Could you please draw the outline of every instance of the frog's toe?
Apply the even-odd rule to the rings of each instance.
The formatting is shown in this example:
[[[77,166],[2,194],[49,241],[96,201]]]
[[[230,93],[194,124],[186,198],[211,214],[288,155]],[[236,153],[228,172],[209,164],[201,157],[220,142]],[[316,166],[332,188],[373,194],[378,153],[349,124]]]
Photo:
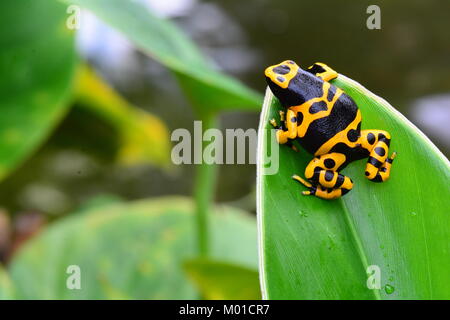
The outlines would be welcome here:
[[[302,191],[303,196],[304,195],[315,195],[317,188],[313,186],[312,186],[308,188],[310,190]]]
[[[392,164],[392,161],[396,158],[397,154],[398,153],[394,151],[390,157],[391,162]]]
[[[273,127],[277,128],[278,126],[276,121],[274,118],[269,121],[269,122]]]
[[[304,179],[297,175],[293,175],[292,178],[293,179],[301,183],[305,186],[309,188],[313,187],[312,186],[312,184]]]

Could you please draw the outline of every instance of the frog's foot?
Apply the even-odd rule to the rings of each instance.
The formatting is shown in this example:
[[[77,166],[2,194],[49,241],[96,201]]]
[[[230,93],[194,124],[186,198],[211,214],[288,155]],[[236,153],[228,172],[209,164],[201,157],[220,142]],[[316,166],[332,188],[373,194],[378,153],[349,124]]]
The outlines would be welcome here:
[[[301,192],[304,195],[315,195],[315,196],[323,199],[330,200],[336,199],[344,195],[350,191],[350,190],[342,188],[335,188],[337,189],[329,188],[325,188],[319,185],[315,187],[314,186],[310,188],[310,190]]]
[[[301,183],[308,188],[308,190],[301,193],[304,195],[313,195],[316,193],[317,187],[312,185],[310,182],[304,179],[297,175],[293,175],[292,178],[293,179]]]
[[[381,166],[374,176],[366,169],[366,173],[365,173],[367,178],[374,182],[383,182],[389,179],[390,175],[390,173],[393,161],[398,153],[394,152],[393,152],[391,156],[388,158],[386,160]]]
[[[306,194],[312,194],[318,197],[325,199],[334,199],[344,195],[350,191],[353,187],[353,182],[350,178],[335,171],[320,169],[316,169],[311,177],[307,177],[311,182],[315,188],[311,189],[309,193],[303,193]]]
[[[293,175],[292,178],[297,181],[301,183],[308,188],[311,188],[312,186],[312,184],[306,180],[297,175]]]
[[[353,182],[350,178],[335,171],[323,169],[317,166],[317,163],[313,161],[311,162],[315,167],[314,171],[308,170],[310,166],[309,164],[306,171],[306,176],[308,180],[304,179],[297,175],[295,175],[291,178],[301,183],[309,189],[302,192],[305,195],[314,195],[317,197],[324,199],[336,199],[348,193],[353,187]]]
[[[285,129],[285,112],[281,110],[279,111],[280,119],[280,125],[278,125],[277,121],[273,118],[268,122],[275,128],[280,128]]]
[[[337,170],[345,163],[345,155],[336,153],[329,153],[331,154],[326,154],[316,157],[310,162],[306,168],[305,173],[306,180],[298,176],[292,177],[306,186],[309,190],[303,192],[304,195],[314,195],[320,198],[327,199],[335,199],[347,193],[353,188],[353,181],[348,177],[339,173]]]
[[[365,177],[374,182],[383,182],[389,179],[392,163],[396,155],[394,151],[388,159],[388,154],[390,142],[390,135],[388,132],[380,130],[361,130],[362,146],[370,152],[365,171]]]
[[[334,188],[327,188],[319,184],[314,185],[308,181],[302,178],[295,174],[292,178],[297,181],[298,181],[304,185],[309,189],[307,190],[302,192],[303,195],[315,195],[315,196],[320,198],[329,200],[338,198],[350,191],[350,189],[352,188],[348,189],[342,187]]]

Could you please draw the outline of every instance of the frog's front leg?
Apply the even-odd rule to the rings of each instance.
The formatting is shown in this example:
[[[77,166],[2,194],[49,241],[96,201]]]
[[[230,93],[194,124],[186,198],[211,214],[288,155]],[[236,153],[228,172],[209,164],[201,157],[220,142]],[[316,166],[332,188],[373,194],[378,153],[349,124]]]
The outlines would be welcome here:
[[[280,111],[281,120],[281,124],[279,128],[276,133],[276,137],[279,144],[286,144],[289,139],[295,139],[297,136],[297,120],[295,112],[289,109],[286,114],[286,118],[284,120],[284,112]],[[273,118],[270,123],[274,126],[276,126],[276,122]]]
[[[392,162],[396,156],[396,152],[391,153],[393,154],[388,159],[388,154],[391,137],[388,132],[381,130],[363,130],[361,133],[361,145],[370,153],[365,171],[365,177],[374,182],[383,182],[389,179]]]
[[[325,64],[323,63],[317,62],[311,66],[305,71],[307,71],[311,73],[325,81],[329,81],[333,79],[337,78],[338,74],[337,72]]]
[[[346,158],[345,155],[338,153],[331,153],[316,157],[307,165],[305,172],[305,177],[309,180],[307,181],[296,175],[292,177],[306,186],[310,190],[302,192],[305,195],[314,195],[320,198],[327,199],[333,199],[338,198],[348,192],[353,188],[353,181],[348,177],[339,173],[338,170],[340,166],[344,163]]]

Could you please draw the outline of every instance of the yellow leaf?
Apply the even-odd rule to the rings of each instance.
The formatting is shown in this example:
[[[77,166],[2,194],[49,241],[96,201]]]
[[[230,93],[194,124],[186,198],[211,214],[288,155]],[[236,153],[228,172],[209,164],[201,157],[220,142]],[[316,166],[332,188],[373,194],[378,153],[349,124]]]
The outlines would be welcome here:
[[[161,119],[139,108],[134,106],[128,102],[106,83],[93,71],[85,65],[79,70],[75,95],[77,101],[81,106],[107,121],[116,129],[119,134],[120,140],[120,148],[117,155],[119,163],[126,165],[132,165],[148,163],[162,167],[168,167],[170,162],[170,144],[168,129]]]

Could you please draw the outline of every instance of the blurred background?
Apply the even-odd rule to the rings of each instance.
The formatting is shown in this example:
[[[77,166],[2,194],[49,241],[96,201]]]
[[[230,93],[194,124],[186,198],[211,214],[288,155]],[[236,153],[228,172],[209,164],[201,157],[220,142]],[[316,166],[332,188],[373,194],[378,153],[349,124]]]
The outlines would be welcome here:
[[[448,33],[450,25],[450,2],[434,0],[358,1],[239,0],[139,0],[142,4],[158,16],[172,21],[197,45],[204,56],[220,71],[238,79],[249,87],[262,94],[266,87],[263,71],[266,66],[288,59],[294,60],[304,68],[317,61],[325,62],[339,72],[359,82],[388,101],[431,138],[447,157],[450,150],[450,41]],[[195,165],[170,166],[162,168],[143,161],[126,164],[118,162],[116,157],[122,145],[114,126],[103,117],[77,106],[81,101],[74,100],[73,106],[44,143],[25,161],[0,183],[0,257],[5,263],[20,244],[49,223],[92,202],[127,201],[169,195],[192,196]],[[170,132],[178,128],[192,129],[194,120],[200,119],[191,107],[173,75],[168,69],[135,48],[125,36],[104,23],[88,11],[83,11],[81,24],[76,36],[77,52],[105,81],[130,103],[143,109],[162,120]],[[255,165],[220,165],[215,196],[215,202],[255,213]],[[259,112],[229,111],[220,114],[220,128],[258,128]],[[381,9],[381,30],[367,30],[367,6],[377,3]]]

